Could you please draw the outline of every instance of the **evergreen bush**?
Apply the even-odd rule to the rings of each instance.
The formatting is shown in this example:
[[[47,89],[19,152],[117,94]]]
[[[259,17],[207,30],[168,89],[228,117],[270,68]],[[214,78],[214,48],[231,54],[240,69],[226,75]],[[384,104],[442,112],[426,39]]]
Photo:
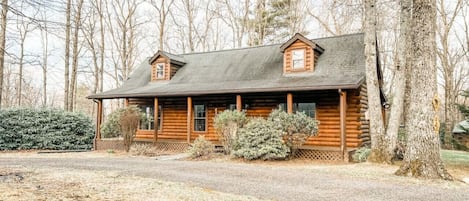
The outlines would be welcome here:
[[[303,145],[309,137],[316,135],[318,131],[318,121],[308,116],[304,112],[300,112],[289,114],[286,112],[278,109],[272,111],[267,120],[272,122],[275,129],[282,131],[282,135],[285,143],[290,149],[291,156],[294,156],[299,147]]]
[[[237,139],[239,129],[243,127],[247,122],[248,120],[246,116],[245,112],[242,112],[230,110],[226,110],[216,115],[214,119],[214,126],[216,129],[223,146],[225,154],[230,154],[231,150],[233,150]]]
[[[367,147],[361,147],[354,153],[352,157],[355,162],[366,162],[371,152],[371,149]]]
[[[285,145],[282,139],[282,131],[275,129],[272,121],[268,121],[264,119],[260,118],[256,118],[249,121],[244,128],[240,129],[240,130],[237,142],[237,146],[233,154],[235,156],[247,159],[249,160],[260,159],[266,160],[283,159],[287,157],[289,152],[289,148]]]
[[[92,149],[94,134],[94,127],[90,118],[80,113],[66,112],[62,110],[52,109],[15,108],[15,109],[0,110],[0,150],[12,150],[35,149],[69,150],[74,149]]]
[[[205,139],[204,135],[199,135],[193,143],[189,149],[188,152],[192,158],[197,158],[210,155],[210,154],[214,152],[214,145],[209,141]]]

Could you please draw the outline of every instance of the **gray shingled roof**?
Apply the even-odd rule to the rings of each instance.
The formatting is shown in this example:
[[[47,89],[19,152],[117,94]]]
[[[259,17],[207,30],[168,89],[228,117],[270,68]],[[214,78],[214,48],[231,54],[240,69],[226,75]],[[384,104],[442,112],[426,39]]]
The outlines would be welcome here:
[[[238,49],[174,55],[183,59],[186,64],[179,70],[171,80],[165,81],[150,82],[151,67],[147,59],[136,69],[122,87],[97,94],[91,95],[87,98],[116,98],[133,97],[180,96],[210,94],[288,91],[307,90],[344,89],[358,88],[364,82],[365,74],[365,63],[363,34],[354,34],[334,37],[315,39],[311,40],[324,48],[324,53],[319,57],[314,72],[283,75],[283,55],[280,48],[280,44]]]
[[[469,120],[465,120],[460,122],[455,125],[452,131],[452,133],[468,133],[469,135],[468,129],[469,131]]]

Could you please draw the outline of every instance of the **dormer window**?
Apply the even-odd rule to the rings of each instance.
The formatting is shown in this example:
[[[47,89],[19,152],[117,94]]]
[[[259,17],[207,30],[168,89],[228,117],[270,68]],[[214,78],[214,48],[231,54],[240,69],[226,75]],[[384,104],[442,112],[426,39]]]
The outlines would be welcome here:
[[[305,67],[305,49],[295,49],[297,50],[292,50],[292,66],[293,70],[297,70],[304,69]]]
[[[284,75],[298,73],[302,74],[305,73],[310,73],[314,72],[316,62],[319,57],[325,50],[314,42],[306,38],[302,34],[296,33],[293,37],[283,44],[280,47],[284,57],[284,62],[283,69]]]
[[[164,65],[165,67],[164,63],[157,63],[156,66],[156,79],[164,79]]]

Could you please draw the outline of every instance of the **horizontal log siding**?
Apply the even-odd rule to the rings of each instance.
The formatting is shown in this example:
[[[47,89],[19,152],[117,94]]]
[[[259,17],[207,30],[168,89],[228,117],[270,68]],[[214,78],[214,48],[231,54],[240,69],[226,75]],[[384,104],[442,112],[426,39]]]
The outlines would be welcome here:
[[[318,135],[308,139],[305,145],[310,146],[340,147],[340,124],[339,101],[339,94],[335,89],[329,91],[293,93],[293,102],[316,102],[316,117],[320,122]],[[158,132],[158,139],[181,141],[187,141],[187,124],[186,97],[174,99],[158,98],[163,107],[163,123],[162,130]],[[362,124],[364,118],[363,101],[363,94],[364,88],[356,90],[347,90],[346,133],[346,142],[347,147],[356,147],[360,146],[362,142],[366,142],[370,135],[366,133],[369,124]],[[193,141],[200,135],[204,135],[209,140],[218,144],[218,136],[216,130],[213,125],[213,121],[216,114],[225,110],[229,104],[236,104],[236,95],[221,96],[193,97],[193,104],[206,104],[207,110],[207,130],[204,132],[194,132],[191,125],[191,141]],[[276,109],[280,103],[286,104],[286,93],[276,93],[274,94],[247,94],[241,95],[243,108],[249,117],[267,117],[273,109]],[[153,131],[140,131],[139,137],[153,139]],[[191,114],[191,123],[193,126],[193,114]],[[130,99],[130,104],[137,101]],[[248,108],[245,107],[247,103]]]
[[[165,80],[169,80],[171,76],[171,69],[170,60],[163,57],[158,57],[151,65],[151,79],[152,81]],[[156,64],[158,63],[164,63],[164,78],[157,78],[156,69]]]

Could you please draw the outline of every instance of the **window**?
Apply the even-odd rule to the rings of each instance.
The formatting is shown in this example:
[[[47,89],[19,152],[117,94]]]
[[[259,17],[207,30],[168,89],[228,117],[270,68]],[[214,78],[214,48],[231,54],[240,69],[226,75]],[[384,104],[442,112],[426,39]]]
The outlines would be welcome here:
[[[164,77],[164,65],[165,67],[164,63],[157,63],[156,66],[156,78],[159,79],[163,79]]]
[[[302,69],[305,67],[304,64],[305,54],[305,50],[303,49],[300,49],[296,50],[292,50],[292,68],[293,70]]]
[[[139,108],[143,111],[144,115],[145,118],[141,121],[139,129],[142,130],[154,130],[154,109],[153,105],[140,105]],[[162,108],[160,104],[158,107],[158,121],[157,119],[158,126],[158,130],[161,130],[162,124],[162,119],[161,121],[162,113]]]
[[[308,116],[312,118],[315,118],[316,112],[316,104],[314,103],[295,103],[293,108],[295,112],[303,112]]]
[[[195,105],[194,106],[194,131],[206,131],[206,110],[205,105],[201,104],[197,104]]]
[[[228,110],[237,110],[237,108],[236,104],[228,104],[227,107]]]
[[[154,117],[154,113],[153,106],[147,105],[142,105],[138,106],[143,112],[145,118],[140,122],[140,130],[153,130],[154,128],[154,123],[153,119]]]
[[[281,103],[279,104],[278,105],[278,109],[281,111],[286,111],[286,104],[285,103]]]

